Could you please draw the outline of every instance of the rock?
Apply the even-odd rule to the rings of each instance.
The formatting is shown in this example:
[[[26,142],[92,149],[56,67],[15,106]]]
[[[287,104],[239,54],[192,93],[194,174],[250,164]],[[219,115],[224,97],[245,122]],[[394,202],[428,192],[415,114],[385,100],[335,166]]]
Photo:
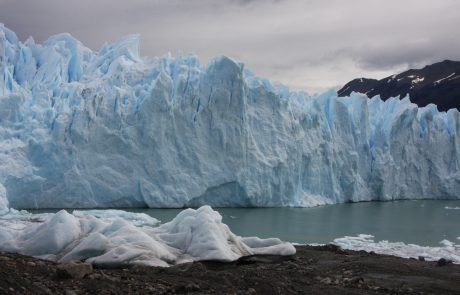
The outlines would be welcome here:
[[[323,279],[320,281],[320,282],[324,284],[330,285],[332,282],[331,278],[327,277]]]
[[[36,265],[34,262],[30,261],[26,263],[28,266],[35,267]]]
[[[343,275],[346,276],[352,276],[353,274],[354,273],[350,270],[347,270],[343,272]]]
[[[180,285],[175,288],[174,291],[178,293],[186,293],[193,292],[201,290],[201,288],[198,284],[194,283],[189,283],[185,285]]]
[[[437,266],[445,266],[449,264],[452,264],[452,261],[444,258],[442,258],[437,261]]]
[[[246,294],[251,295],[257,294],[256,290],[253,288],[248,288],[247,292],[246,293]]]
[[[360,284],[364,282],[364,279],[360,277],[354,277],[351,279],[351,283],[358,284]]]
[[[418,259],[420,261],[425,261],[425,257],[421,256],[419,256]]]
[[[361,277],[354,277],[352,278],[344,278],[343,281],[344,284],[359,284],[357,285],[364,283],[364,279]]]
[[[94,274],[90,274],[88,277],[89,279],[96,280],[100,280],[103,276],[101,274],[95,273]]]
[[[340,247],[340,246],[333,244],[328,244],[324,246],[326,250],[340,254],[344,254],[347,252]]]
[[[73,290],[65,290],[65,295],[77,295],[77,293]]]
[[[188,292],[192,292],[201,290],[201,288],[198,284],[194,283],[190,283],[186,285],[186,291]]]
[[[202,263],[198,262],[190,262],[186,263],[182,263],[171,267],[171,269],[177,269],[177,270],[186,272],[189,271],[201,271],[206,272],[207,270],[206,266]]]
[[[10,261],[11,259],[9,257],[5,256],[0,256],[0,261]]]
[[[81,263],[71,262],[69,263],[64,263],[57,266],[57,268],[56,273],[59,278],[71,278],[80,279],[87,275],[92,273],[93,272],[93,268],[91,264],[87,263]]]

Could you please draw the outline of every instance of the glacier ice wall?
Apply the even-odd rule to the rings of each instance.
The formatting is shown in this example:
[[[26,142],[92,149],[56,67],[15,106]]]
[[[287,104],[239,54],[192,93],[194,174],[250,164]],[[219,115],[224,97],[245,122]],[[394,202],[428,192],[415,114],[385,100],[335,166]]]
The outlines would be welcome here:
[[[39,45],[31,38],[21,43],[12,31],[0,25],[0,211],[10,206],[14,208],[91,207],[177,207],[207,204],[214,206],[304,206],[353,201],[429,198],[460,198],[460,117],[458,111],[438,112],[434,104],[421,109],[406,99],[393,98],[383,103],[378,96],[369,101],[365,95],[353,94],[347,98],[337,98],[334,90],[314,97],[302,92],[291,92],[283,86],[274,86],[267,80],[254,75],[240,63],[224,56],[213,59],[203,67],[194,55],[156,58],[140,57],[138,36],[129,36],[112,44],[106,44],[97,52],[92,51],[68,34],[55,35]]]

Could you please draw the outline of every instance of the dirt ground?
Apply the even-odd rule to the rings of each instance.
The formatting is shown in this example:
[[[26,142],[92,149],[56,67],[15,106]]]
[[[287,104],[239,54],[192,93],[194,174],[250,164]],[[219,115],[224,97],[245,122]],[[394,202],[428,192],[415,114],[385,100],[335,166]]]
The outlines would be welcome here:
[[[58,264],[16,254],[0,253],[0,294],[186,294],[364,294],[460,294],[460,265],[455,265],[445,261],[435,262],[428,262],[370,253],[344,250],[331,245],[325,246],[297,246],[297,254],[291,257],[265,256],[247,257],[233,263],[201,262],[184,264],[168,268],[148,267],[137,266],[129,268],[105,269],[94,269],[82,278],[66,278],[57,271]]]

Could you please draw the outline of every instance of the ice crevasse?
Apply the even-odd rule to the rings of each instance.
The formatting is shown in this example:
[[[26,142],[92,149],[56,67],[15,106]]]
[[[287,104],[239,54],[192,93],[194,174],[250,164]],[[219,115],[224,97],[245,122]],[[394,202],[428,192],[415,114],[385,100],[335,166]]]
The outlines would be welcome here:
[[[458,199],[460,195],[460,117],[458,111],[439,112],[433,104],[421,109],[407,99],[393,98],[383,102],[378,96],[370,99],[363,95],[354,93],[348,98],[338,98],[335,90],[312,96],[304,92],[295,92],[253,74],[240,63],[224,56],[218,57],[202,67],[195,55],[154,58],[140,57],[139,52],[139,36],[128,36],[112,44],[106,44],[96,53],[68,34],[55,35],[39,45],[31,38],[22,43],[11,30],[0,25],[0,212],[7,212],[11,208],[177,207],[208,205],[217,206],[307,206],[354,201],[431,198]]]

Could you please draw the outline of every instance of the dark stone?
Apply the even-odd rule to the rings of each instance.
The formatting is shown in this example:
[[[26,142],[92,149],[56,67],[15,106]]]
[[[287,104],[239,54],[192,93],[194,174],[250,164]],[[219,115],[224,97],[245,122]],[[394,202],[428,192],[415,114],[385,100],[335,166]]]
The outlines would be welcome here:
[[[186,284],[178,285],[174,290],[175,292],[180,293],[186,293],[193,292],[201,290],[200,286],[198,284],[194,283],[190,283]]]
[[[442,258],[438,260],[437,263],[438,266],[445,266],[449,264],[452,264],[452,261],[450,260],[444,259],[446,258]]]
[[[57,266],[56,273],[57,277],[62,279],[71,278],[80,279],[93,272],[93,268],[91,264],[87,263],[68,262],[70,263],[64,263]]]

